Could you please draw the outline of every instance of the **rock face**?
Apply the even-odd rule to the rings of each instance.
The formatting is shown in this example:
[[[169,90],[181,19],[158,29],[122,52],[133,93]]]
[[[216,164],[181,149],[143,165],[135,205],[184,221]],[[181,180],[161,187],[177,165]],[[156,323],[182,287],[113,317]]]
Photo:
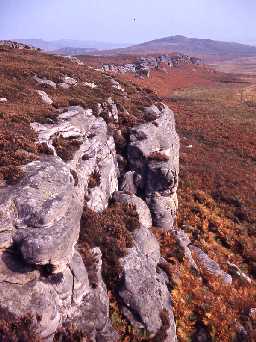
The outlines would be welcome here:
[[[106,286],[101,276],[102,266],[102,256],[99,247],[92,250],[98,282],[96,287],[90,284],[88,271],[76,247],[80,230],[80,222],[84,205],[96,212],[101,212],[107,208],[109,200],[134,206],[139,218],[140,228],[133,232],[134,247],[128,249],[127,254],[121,261],[123,269],[118,294],[123,303],[123,313],[132,324],[140,329],[145,329],[151,337],[155,337],[163,325],[162,315],[166,314],[168,322],[165,333],[167,342],[176,341],[176,331],[167,276],[159,266],[161,256],[159,244],[151,231],[152,224],[165,229],[173,229],[175,221],[179,165],[179,140],[176,132],[173,113],[167,106],[144,108],[150,122],[138,126],[131,129],[127,156],[129,169],[120,180],[114,139],[109,134],[107,124],[102,118],[94,116],[92,110],[79,107],[70,107],[60,112],[55,123],[48,124],[34,123],[30,125],[38,135],[38,143],[46,153],[37,160],[24,166],[24,176],[17,185],[0,187],[0,306],[19,317],[31,313],[42,338],[51,340],[57,329],[65,322],[72,322],[93,341],[118,341],[118,336],[112,327],[109,316],[109,301]],[[113,121],[118,123],[118,109],[111,97],[106,103],[98,106],[99,111],[106,106]],[[71,86],[75,86],[75,80],[68,78],[62,80]]]
[[[156,116],[153,122],[140,125],[131,130],[130,143],[128,147],[128,159],[131,169],[137,173],[141,178],[139,189],[146,201],[151,211],[153,218],[153,224],[158,227],[168,230],[173,228],[175,223],[176,212],[178,204],[176,191],[178,186],[179,162],[179,139],[176,132],[173,112],[168,107],[164,106],[160,111],[157,107],[146,108],[148,114]]]

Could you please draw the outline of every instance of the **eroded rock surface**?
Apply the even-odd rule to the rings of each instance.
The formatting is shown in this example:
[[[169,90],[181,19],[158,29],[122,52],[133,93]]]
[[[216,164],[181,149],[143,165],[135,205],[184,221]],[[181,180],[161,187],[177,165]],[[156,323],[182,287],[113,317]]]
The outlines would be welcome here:
[[[113,192],[117,190],[118,182],[117,177],[118,173],[113,138],[108,136],[106,124],[103,119],[94,117],[91,111],[87,111],[79,107],[71,108],[59,115],[57,122],[51,125],[41,125],[36,123],[31,126],[38,132],[39,142],[48,148],[52,155],[44,155],[38,160],[27,164],[24,168],[25,175],[17,185],[0,188],[0,249],[1,253],[0,306],[5,307],[16,316],[20,317],[27,313],[31,313],[38,325],[38,331],[43,338],[50,337],[64,321],[73,318],[76,324],[75,316],[79,312],[94,324],[90,330],[86,325],[84,332],[94,338],[98,336],[112,336],[107,340],[112,341],[116,335],[110,325],[108,315],[108,298],[106,288],[101,278],[101,255],[98,250],[97,262],[99,285],[96,289],[92,289],[89,283],[87,271],[79,254],[75,249],[80,230],[80,222],[85,196],[89,207],[96,211],[101,211],[107,207],[109,199]],[[54,140],[61,137],[61,139],[79,140],[79,144],[69,160],[64,160],[58,155],[59,151]],[[100,176],[98,184],[93,188],[89,188],[90,177],[96,169]],[[95,323],[90,316],[88,305],[92,309],[97,319]],[[18,307],[16,303],[23,299]]]
[[[163,105],[161,110],[155,107],[145,109],[150,117],[154,116],[155,120],[152,122],[140,125],[131,130],[130,143],[128,147],[128,160],[131,169],[141,176],[141,182],[139,187],[146,201],[150,208],[155,226],[169,230],[174,227],[177,207],[178,207],[177,194],[179,167],[179,139],[175,129],[174,113],[168,107]]]
[[[119,171],[114,140],[109,134],[107,124],[102,118],[94,116],[92,110],[79,107],[70,107],[59,113],[57,120],[49,124],[32,123],[31,127],[38,133],[38,144],[46,153],[37,160],[24,166],[24,176],[18,184],[0,188],[0,251],[1,255],[0,268],[0,305],[16,316],[23,316],[27,313],[31,313],[41,336],[46,339],[51,339],[56,330],[64,323],[72,322],[93,341],[118,341],[118,336],[112,326],[109,316],[109,301],[106,286],[101,276],[102,266],[102,256],[99,248],[92,249],[97,277],[97,286],[91,284],[87,269],[76,247],[80,230],[80,221],[84,205],[96,212],[100,212],[107,208],[110,199],[133,206],[138,213],[140,228],[133,232],[134,246],[128,249],[127,254],[122,260],[123,274],[120,285],[119,295],[123,303],[123,312],[130,322],[138,328],[147,330],[151,337],[155,337],[163,325],[162,314],[167,315],[169,324],[166,330],[166,341],[176,341],[176,331],[172,308],[168,277],[159,266],[161,257],[159,244],[151,231],[152,224],[165,229],[170,229],[174,227],[177,204],[179,141],[176,133],[173,114],[168,107],[162,105],[158,108],[154,106],[144,109],[151,122],[132,128],[128,153],[129,170],[124,174]],[[118,108],[110,97],[100,110],[108,109],[110,119],[118,123]],[[62,80],[71,87],[76,83],[68,77]],[[19,306],[15,304],[22,296],[24,299]]]
[[[128,252],[128,256],[123,259],[124,276],[123,285],[120,290],[119,294],[123,301],[124,305],[124,313],[131,322],[137,327],[146,329],[151,336],[155,336],[162,326],[161,314],[166,310],[169,320],[170,326],[167,332],[167,337],[166,341],[176,341],[176,331],[173,313],[170,293],[168,289],[168,279],[165,273],[158,268],[158,264],[160,260],[160,251],[158,242],[150,231],[146,228],[142,226],[134,235],[135,243],[134,247]]]
[[[134,247],[128,250],[128,255],[122,260],[123,270],[123,279],[120,287],[119,294],[124,304],[123,311],[128,320],[139,329],[145,329],[151,336],[155,336],[162,326],[161,316],[164,310],[167,312],[170,325],[166,333],[167,337],[166,341],[176,341],[176,331],[170,294],[168,287],[169,281],[167,276],[158,266],[161,257],[159,244],[151,231],[152,222],[149,209],[147,208],[146,203],[135,195],[131,195],[121,192],[117,192],[113,195],[115,201],[128,204],[135,206],[137,212],[139,217],[140,225],[140,229],[135,230],[133,234],[134,242]]]

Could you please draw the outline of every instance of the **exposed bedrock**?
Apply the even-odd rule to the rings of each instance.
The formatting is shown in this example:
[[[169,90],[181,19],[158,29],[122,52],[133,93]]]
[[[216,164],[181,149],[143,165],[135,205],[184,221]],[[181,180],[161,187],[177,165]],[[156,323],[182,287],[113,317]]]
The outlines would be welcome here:
[[[113,138],[108,136],[106,123],[103,119],[94,117],[91,111],[75,106],[60,114],[56,123],[45,125],[36,123],[31,126],[38,132],[39,141],[50,154],[42,156],[39,160],[27,164],[24,168],[25,175],[18,185],[0,188],[0,251],[1,255],[0,266],[1,270],[0,283],[0,305],[19,317],[31,312],[37,322],[40,335],[45,338],[50,337],[65,320],[74,320],[79,311],[84,317],[89,317],[92,307],[95,316],[83,329],[92,339],[115,341],[116,334],[111,327],[108,316],[109,305],[106,288],[101,278],[101,253],[97,250],[98,286],[95,290],[89,284],[87,271],[81,258],[75,247],[80,233],[80,222],[85,198],[89,207],[96,211],[102,211],[107,207],[109,199],[118,186],[118,172]],[[61,149],[57,142],[59,138],[68,142],[67,151]],[[68,158],[64,158],[76,141],[75,148]],[[90,180],[97,174],[97,180],[95,184]],[[109,337],[104,340],[104,334]]]
[[[156,118],[153,122],[143,124],[136,127],[131,130],[130,141],[128,148],[128,161],[131,170],[135,171],[140,180],[137,192],[141,194],[148,204],[152,214],[154,226],[168,230],[173,229],[175,222],[176,212],[178,205],[177,194],[179,167],[179,138],[176,132],[174,116],[173,112],[163,104],[161,110],[154,106],[146,109],[148,114]]]
[[[172,309],[171,296],[168,287],[169,281],[167,275],[163,272],[158,265],[161,257],[159,244],[153,234],[150,230],[151,226],[149,209],[147,207],[146,203],[135,195],[130,195],[120,192],[114,194],[114,199],[118,202],[134,205],[138,214],[140,223],[140,228],[133,233],[134,242],[134,246],[128,250],[127,256],[122,259],[123,273],[122,281],[120,285],[119,294],[123,303],[123,311],[128,320],[136,327],[140,329],[144,329],[149,333],[151,337],[154,337],[162,327],[163,323],[161,318],[162,314],[167,313],[168,320],[168,324],[165,341],[168,342],[176,341],[176,327]]]
[[[38,133],[38,143],[44,153],[39,159],[24,166],[24,176],[17,185],[0,187],[0,306],[18,317],[31,314],[42,337],[50,341],[58,328],[65,322],[72,322],[94,341],[118,342],[118,336],[112,327],[109,316],[109,301],[106,286],[102,278],[102,256],[99,247],[91,250],[95,264],[97,279],[97,287],[90,283],[88,272],[76,247],[80,231],[80,222],[84,205],[96,212],[101,212],[108,207],[109,200],[132,205],[138,213],[140,229],[133,231],[134,246],[127,250],[127,255],[120,261],[123,268],[118,295],[123,305],[123,313],[132,324],[141,329],[146,329],[152,338],[163,328],[163,314],[169,322],[165,327],[166,341],[176,341],[176,331],[167,276],[159,266],[161,256],[159,244],[150,229],[152,225],[168,230],[174,228],[177,205],[177,193],[179,166],[179,139],[176,132],[173,112],[165,104],[144,109],[152,121],[132,128],[127,153],[129,170],[120,180],[114,139],[109,134],[106,122],[101,118],[93,116],[92,110],[86,110],[80,107],[70,107],[60,113],[55,120],[48,124],[32,123],[32,128]],[[115,104],[111,102],[114,111],[118,120]]]

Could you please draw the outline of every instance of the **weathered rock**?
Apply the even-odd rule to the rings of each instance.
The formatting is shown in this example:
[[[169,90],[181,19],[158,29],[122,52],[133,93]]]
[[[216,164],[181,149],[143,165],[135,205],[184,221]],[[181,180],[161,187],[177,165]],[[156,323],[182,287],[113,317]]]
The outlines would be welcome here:
[[[111,118],[115,121],[118,122],[118,113],[119,115],[118,111],[117,106],[112,99],[113,98],[108,98],[107,102],[109,106],[109,109],[110,107],[108,114],[109,112],[109,118]]]
[[[173,228],[178,204],[176,192],[178,184],[179,162],[179,139],[175,129],[174,113],[169,108],[163,105],[163,109],[159,112],[159,110],[155,108],[150,109],[155,113],[156,119],[152,122],[140,125],[131,130],[130,143],[128,147],[128,157],[130,168],[142,176],[142,181],[140,186],[140,190],[144,195],[152,213],[154,225],[168,230]],[[149,113],[148,107],[146,112]]]
[[[39,280],[39,272],[32,269],[31,267],[23,265],[9,253],[7,252],[1,254],[0,265],[1,274],[0,283],[0,305],[3,309],[5,308],[16,317],[21,317],[27,314],[31,314],[38,328],[38,331],[42,337],[48,337],[54,333],[60,323],[61,318],[57,308],[57,295],[52,286],[46,284]]]
[[[0,46],[4,46],[13,49],[15,49],[24,50],[22,49],[34,51],[38,51],[41,49],[33,47],[26,44],[21,43],[13,41],[7,40],[0,40]]]
[[[71,86],[73,86],[77,85],[78,81],[77,80],[73,78],[68,76],[64,76],[62,80],[63,80],[63,83],[65,83]]]
[[[79,65],[84,65],[84,64],[81,60],[76,57],[72,56],[64,56],[64,58],[68,59],[72,62]]]
[[[41,85],[45,85],[50,87],[56,89],[57,86],[55,82],[51,81],[52,80],[43,79],[37,76],[34,76],[33,79],[38,83]]]
[[[45,143],[52,150],[55,155],[57,154],[53,144],[54,138],[60,135],[64,138],[76,138],[82,140],[83,142],[71,161],[68,164],[71,170],[75,170],[78,175],[78,189],[84,189],[87,200],[87,205],[92,209],[96,211],[103,211],[107,206],[109,197],[118,189],[118,170],[116,158],[115,146],[113,138],[108,136],[107,126],[105,122],[102,118],[95,118],[92,114],[92,110],[85,110],[80,107],[71,107],[59,116],[60,120],[56,125],[47,125],[33,124],[33,128],[39,133],[39,143]],[[100,184],[93,188],[87,188],[89,178],[95,170],[99,172],[100,176]]]
[[[135,195],[124,193],[126,192],[114,192],[113,197],[114,201],[121,203],[129,204],[135,206],[137,214],[138,214],[140,224],[145,227],[147,228],[151,228],[152,226],[152,220],[151,216],[150,211],[146,203],[141,199]]]
[[[114,192],[113,199],[118,202],[134,205],[139,217],[140,229],[135,230],[133,234],[134,242],[134,247],[129,250],[127,256],[122,259],[123,273],[123,279],[119,293],[124,303],[123,310],[124,314],[131,323],[138,328],[146,329],[154,337],[162,325],[161,315],[165,309],[168,314],[170,326],[167,332],[167,337],[166,341],[176,341],[176,330],[169,291],[167,286],[169,281],[167,275],[161,270],[157,268],[161,258],[160,251],[160,247],[158,242],[149,229],[152,225],[150,212],[145,202],[134,194],[129,194],[122,192]]]
[[[133,248],[129,249],[128,255],[123,260],[123,270],[124,268],[123,282],[119,294],[123,301],[124,305],[124,313],[131,323],[138,327],[146,329],[153,337],[162,326],[161,313],[166,309],[169,315],[170,327],[167,332],[168,337],[165,341],[176,341],[176,331],[170,296],[167,285],[168,279],[164,272],[156,269],[160,259],[160,250],[158,242],[149,230],[144,227],[135,231],[134,236],[135,243]]]
[[[96,273],[97,273],[98,283],[96,288],[90,288],[90,291],[87,296],[83,297],[82,304],[78,307],[74,308],[71,319],[81,331],[82,331],[94,341],[111,342],[118,341],[118,335],[112,327],[109,318],[109,300],[106,287],[102,279],[101,272],[102,265],[101,252],[99,248],[94,248],[92,251],[95,257]]]
[[[8,102],[7,98],[0,98],[0,103],[4,103]]]
[[[120,83],[112,78],[111,79],[112,86],[114,89],[121,90],[119,91],[124,92],[125,90],[120,84]]]
[[[202,62],[199,58],[191,57],[186,55],[180,54],[169,56],[171,55],[150,56],[137,58],[134,62],[121,65],[115,64],[102,64],[102,70],[106,72],[119,73],[123,74],[124,73],[135,73],[140,76],[144,77],[149,77],[151,70],[158,70],[160,69],[165,70],[166,65],[168,69],[177,67],[181,65],[188,65],[186,64],[194,65],[198,65]]]
[[[10,238],[17,243],[24,258],[28,263],[37,264],[46,264],[50,261],[54,264],[59,265],[66,264],[72,255],[74,245],[78,238],[79,230],[79,225],[82,209],[82,205],[78,196],[75,192],[74,181],[67,166],[59,159],[50,156],[44,158],[40,161],[35,161],[25,166],[25,176],[18,186],[3,188],[0,190],[1,208],[2,212],[0,237],[2,231],[9,232]]]
[[[161,116],[161,112],[157,106],[155,105],[153,105],[149,107],[145,107],[144,112],[145,110],[145,113],[156,118],[159,118]]]
[[[242,272],[238,266],[232,263],[228,262],[227,261],[228,268],[228,272],[233,276],[237,278],[241,281],[248,284],[251,284],[252,282],[251,278],[248,276],[243,272]]]
[[[189,247],[192,253],[194,259],[196,263],[199,268],[206,276],[209,275],[219,279],[225,284],[228,285],[232,284],[232,277],[221,269],[218,263],[213,260],[205,253],[199,248],[191,245]]]
[[[91,252],[95,255],[96,270],[98,279],[98,284],[96,288],[91,288],[89,284],[88,275],[82,260],[79,254],[75,252],[69,266],[62,274],[58,282],[44,277],[30,266],[23,264],[8,252],[1,254],[0,265],[1,276],[0,279],[0,306],[7,309],[11,313],[17,317],[21,317],[26,313],[32,314],[32,317],[37,327],[38,333],[44,338],[51,338],[59,326],[66,321],[73,322],[79,329],[93,340],[110,341],[118,341],[118,336],[113,329],[109,320],[109,301],[105,285],[101,277],[101,253],[99,249],[95,249]],[[18,306],[17,303],[18,298],[22,298]]]
[[[153,215],[153,219],[157,227],[160,227],[166,230],[170,230],[171,229],[175,226],[176,218],[176,212],[178,208],[178,201],[176,193],[169,197],[163,196],[162,197],[160,193],[156,192],[152,196],[147,198],[147,202],[151,210]]]
[[[189,236],[182,230],[180,229],[175,229],[171,231],[172,234],[175,238],[179,246],[182,250],[185,257],[189,262],[191,266],[194,270],[199,271],[197,265],[194,260],[190,249],[189,248],[190,244],[191,246],[191,242]]]
[[[53,101],[48,95],[46,92],[39,90],[37,90],[37,92],[41,98],[43,102],[49,105],[52,105]]]
[[[105,209],[112,194],[118,187],[118,172],[113,138],[108,136],[107,126],[103,119],[94,117],[91,110],[85,110],[79,107],[71,107],[65,112],[59,115],[57,123],[46,125],[32,124],[33,129],[37,130],[39,142],[44,143],[52,150],[53,155],[43,156],[38,160],[24,166],[24,177],[17,185],[0,188],[0,250],[2,254],[0,265],[0,303],[16,316],[23,316],[28,313],[32,313],[40,335],[45,338],[52,335],[62,322],[71,320],[77,323],[76,318],[79,312],[84,315],[88,323],[92,328],[88,330],[94,339],[105,341],[113,341],[115,334],[109,321],[108,305],[108,298],[105,286],[101,278],[101,254],[97,252],[99,286],[95,290],[90,287],[87,271],[80,256],[75,250],[75,246],[78,239],[80,228],[80,221],[84,204],[85,194],[88,201],[87,205],[98,212]],[[70,160],[66,161],[57,156],[54,139],[59,136],[65,139],[79,139],[80,143]],[[88,188],[89,178],[96,169],[100,174],[100,183],[93,189]],[[16,255],[21,256],[25,265],[20,265],[16,259]],[[24,296],[24,300],[17,309],[16,303]],[[38,316],[42,316],[41,321],[37,322]],[[94,313],[94,317],[90,316],[90,310]]]
[[[81,84],[92,89],[94,89],[98,87],[94,82],[85,82]]]
[[[139,175],[134,171],[129,171],[124,174],[121,185],[120,186],[120,190],[131,194],[136,194],[142,180],[142,179],[141,175]]]
[[[70,88],[71,86],[69,84],[62,82],[63,83],[59,83],[58,86],[61,88],[66,90]]]

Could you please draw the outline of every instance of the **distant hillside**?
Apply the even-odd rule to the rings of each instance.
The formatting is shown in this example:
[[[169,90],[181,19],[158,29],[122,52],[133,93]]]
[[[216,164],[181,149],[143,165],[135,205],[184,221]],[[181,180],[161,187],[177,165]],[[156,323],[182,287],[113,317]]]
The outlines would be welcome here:
[[[123,48],[128,46],[128,44],[119,44],[108,42],[89,41],[77,40],[66,39],[50,41],[46,41],[41,39],[13,39],[14,41],[39,48],[45,51],[55,51],[61,49],[68,48],[91,49],[102,50]]]
[[[222,60],[236,58],[241,57],[245,57],[256,56],[256,47],[242,44],[238,43],[217,41],[206,39],[189,38],[182,36],[172,36],[165,38],[154,40],[140,44],[128,47],[123,49],[115,50],[115,53],[129,54],[162,53],[177,52],[193,56],[204,58],[208,60]]]

